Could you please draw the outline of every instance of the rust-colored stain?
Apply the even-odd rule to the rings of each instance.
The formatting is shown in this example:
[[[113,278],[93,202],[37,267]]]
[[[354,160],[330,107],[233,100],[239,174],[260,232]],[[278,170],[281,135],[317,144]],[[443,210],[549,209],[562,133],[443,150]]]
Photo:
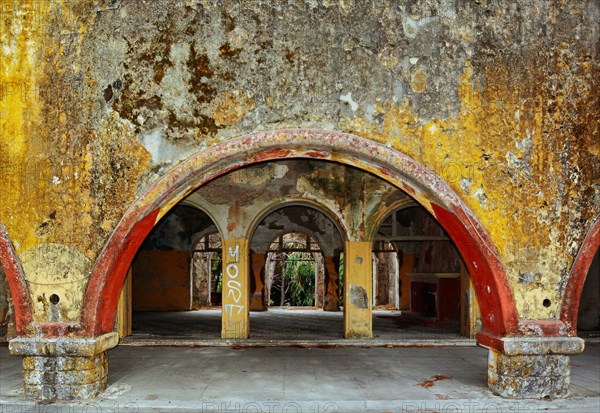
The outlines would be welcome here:
[[[308,151],[307,153],[306,151],[306,156],[312,158],[323,159],[328,158],[328,154],[326,152],[320,151]]]
[[[226,92],[223,96],[218,97],[215,109],[213,113],[213,119],[215,120],[215,124],[220,127],[227,126],[233,126],[242,120],[251,110],[255,108],[255,102],[241,91]]]
[[[260,162],[265,160],[282,158],[287,157],[290,153],[290,151],[286,149],[273,149],[275,150],[266,151],[260,154],[253,157],[251,161],[254,163],[255,162]]]
[[[437,381],[446,380],[451,380],[452,378],[451,376],[443,375],[435,375],[430,378],[422,381],[416,384],[416,386],[427,388],[433,387]]]

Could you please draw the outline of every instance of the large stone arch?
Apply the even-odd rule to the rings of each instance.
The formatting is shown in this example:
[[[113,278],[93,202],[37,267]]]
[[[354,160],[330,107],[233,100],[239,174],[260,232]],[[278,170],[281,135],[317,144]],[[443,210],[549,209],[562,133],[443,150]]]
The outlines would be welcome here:
[[[212,179],[238,168],[263,161],[290,158],[308,158],[334,161],[355,167],[374,174],[405,191],[434,215],[456,244],[472,276],[482,310],[484,331],[491,335],[503,336],[517,331],[518,317],[503,265],[495,247],[473,213],[447,184],[430,170],[398,151],[367,139],[345,133],[300,129],[263,132],[232,139],[198,153],[179,164],[148,188],[131,206],[114,231],[96,261],[84,299],[82,318],[82,326],[86,335],[93,336],[112,331],[119,292],[132,258],[152,227],[169,209],[191,192]]]

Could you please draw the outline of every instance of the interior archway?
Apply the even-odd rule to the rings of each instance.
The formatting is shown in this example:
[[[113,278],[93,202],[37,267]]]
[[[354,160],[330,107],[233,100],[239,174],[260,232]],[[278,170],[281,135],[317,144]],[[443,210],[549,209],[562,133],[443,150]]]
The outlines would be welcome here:
[[[211,264],[217,262],[212,255],[221,255],[221,238],[217,227],[209,215],[196,207],[179,204],[170,210],[157,224],[143,242],[132,263],[124,289],[131,289],[125,295],[132,297],[119,305],[129,306],[132,314],[132,325],[129,330],[118,327],[119,335],[124,336],[132,334],[136,337],[152,336],[157,337],[219,337],[221,312],[220,308],[213,309],[212,314],[201,319],[188,315],[184,320],[180,320],[171,313],[188,312],[196,309],[210,306],[212,301],[220,304],[217,288],[211,298]],[[122,317],[117,317],[117,322],[121,322]]]
[[[405,329],[407,334],[411,331],[417,332],[423,336],[435,336],[451,338],[461,336],[474,337],[481,324],[478,305],[468,273],[454,243],[433,216],[418,204],[409,200],[391,211],[381,222],[373,240],[374,266],[374,301],[379,311],[374,312],[374,317],[389,317],[395,320],[399,328]],[[387,313],[381,310],[399,310],[392,313]]]
[[[283,245],[277,246],[285,256],[285,250],[314,254],[318,253],[322,258],[323,285],[324,293],[322,308],[328,311],[337,311],[340,298],[338,292],[338,284],[339,276],[335,263],[339,263],[339,257],[343,250],[343,240],[347,237],[339,230],[343,225],[322,208],[304,203],[294,202],[268,208],[263,213],[259,214],[255,225],[251,228],[250,245],[253,279],[255,280],[254,285],[260,285],[264,291],[252,290],[254,310],[259,309],[256,302],[259,297],[269,296],[267,289],[269,284],[266,278],[269,274],[265,265],[273,260],[272,254],[278,252],[273,247],[273,241],[277,239],[283,242],[283,237],[290,233],[305,234],[306,238],[304,248],[289,248]],[[269,305],[268,300],[262,299],[263,310]],[[280,297],[280,304],[285,304],[285,293]],[[312,248],[310,244],[312,238],[317,249]]]
[[[320,273],[315,255],[321,255],[322,253],[317,241],[310,235],[295,231],[290,231],[275,237],[266,251],[266,258],[262,273],[265,287],[266,309],[273,307],[302,307],[317,308],[319,302],[323,302],[323,293],[324,275]]]
[[[202,152],[183,162],[149,188],[132,206],[117,227],[97,261],[85,297],[82,321],[87,335],[101,334],[112,330],[119,290],[132,259],[143,240],[157,222],[169,209],[190,192],[218,176],[232,170],[266,160],[290,158],[312,158],[337,161],[373,173],[408,193],[434,216],[455,242],[473,279],[481,303],[483,329],[489,334],[502,335],[517,330],[517,315],[504,270],[492,242],[473,214],[460,199],[441,179],[413,160],[392,149],[369,140],[348,134],[307,130],[283,130],[256,134],[228,141]]]

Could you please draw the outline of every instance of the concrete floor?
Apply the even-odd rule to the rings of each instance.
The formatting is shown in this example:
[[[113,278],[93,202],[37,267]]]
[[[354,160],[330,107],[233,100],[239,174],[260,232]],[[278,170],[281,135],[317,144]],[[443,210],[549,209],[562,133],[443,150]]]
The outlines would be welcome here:
[[[600,343],[590,343],[584,354],[572,358],[571,386],[572,396],[567,400],[506,400],[493,395],[486,388],[487,350],[477,347],[409,348],[306,348],[290,347],[268,348],[229,348],[223,347],[201,348],[145,347],[120,346],[110,351],[109,388],[97,399],[83,403],[57,403],[50,405],[39,405],[22,400],[21,359],[9,355],[7,348],[0,348],[0,412],[178,412],[331,412],[480,411],[559,411],[600,412]]]
[[[413,317],[402,317],[399,312],[375,312],[373,322],[375,339],[366,340],[343,340],[342,335],[342,314],[303,309],[272,309],[268,312],[251,313],[252,338],[241,342],[220,340],[220,310],[171,313],[135,313],[134,318],[134,334],[109,352],[109,387],[100,398],[82,403],[56,403],[49,405],[39,405],[22,399],[21,358],[9,356],[7,348],[0,348],[0,413],[9,412],[253,412],[344,412],[501,411],[514,412],[551,411],[600,412],[600,342],[588,343],[584,354],[572,357],[571,398],[567,400],[506,400],[493,395],[487,389],[487,350],[476,346],[474,340],[459,337],[456,330],[434,324],[420,325]]]

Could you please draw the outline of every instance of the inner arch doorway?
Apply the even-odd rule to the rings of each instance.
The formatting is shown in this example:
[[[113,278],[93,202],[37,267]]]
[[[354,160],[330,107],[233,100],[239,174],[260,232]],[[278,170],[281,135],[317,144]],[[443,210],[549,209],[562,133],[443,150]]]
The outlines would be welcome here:
[[[339,311],[340,292],[339,287],[339,262],[344,246],[344,236],[340,232],[339,227],[328,214],[308,205],[287,205],[265,213],[253,230],[250,240],[250,257],[253,285],[251,310],[266,310],[268,306],[286,305],[286,292],[280,288],[275,301],[272,290],[274,277],[283,280],[290,279],[290,270],[285,277],[287,261],[281,262],[282,258],[290,259],[290,252],[306,262],[313,262],[315,278],[313,290],[321,290],[321,294],[313,300],[312,306],[321,308],[327,311]],[[311,260],[306,261],[308,254]],[[295,264],[290,262],[290,266]]]

